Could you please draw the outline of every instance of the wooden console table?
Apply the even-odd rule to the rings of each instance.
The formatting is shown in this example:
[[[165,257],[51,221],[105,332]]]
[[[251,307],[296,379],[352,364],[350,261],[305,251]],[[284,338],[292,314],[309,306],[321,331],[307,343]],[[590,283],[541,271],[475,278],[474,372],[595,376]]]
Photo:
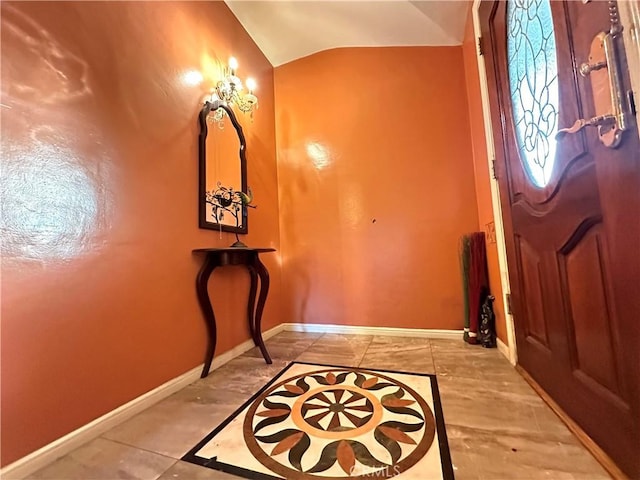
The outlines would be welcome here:
[[[250,332],[255,345],[259,347],[267,364],[273,363],[263,341],[261,329],[261,320],[269,288],[269,273],[259,258],[259,253],[275,252],[274,248],[258,248],[230,247],[228,248],[213,248],[195,249],[192,253],[202,253],[206,255],[204,263],[197,276],[196,287],[199,303],[206,322],[209,335],[209,341],[201,378],[207,377],[214,355],[217,338],[216,322],[211,300],[208,293],[208,281],[214,269],[221,266],[232,265],[244,265],[250,273],[251,282],[247,310],[247,314]],[[258,287],[258,277],[260,281],[260,289],[256,306],[256,295]]]

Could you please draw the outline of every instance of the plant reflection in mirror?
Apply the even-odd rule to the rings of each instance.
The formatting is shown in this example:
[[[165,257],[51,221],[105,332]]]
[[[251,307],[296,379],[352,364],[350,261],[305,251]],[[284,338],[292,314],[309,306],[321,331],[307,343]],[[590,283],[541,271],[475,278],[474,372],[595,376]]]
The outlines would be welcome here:
[[[211,215],[220,228],[220,234],[222,231],[222,225],[225,215],[231,215],[235,220],[235,228],[239,229],[243,211],[243,207],[256,208],[256,206],[252,205],[253,195],[251,188],[249,186],[247,193],[223,186],[220,181],[216,183],[216,190],[206,191],[205,196],[206,203],[211,205]],[[231,247],[247,247],[239,239],[237,230],[235,233],[236,241]]]

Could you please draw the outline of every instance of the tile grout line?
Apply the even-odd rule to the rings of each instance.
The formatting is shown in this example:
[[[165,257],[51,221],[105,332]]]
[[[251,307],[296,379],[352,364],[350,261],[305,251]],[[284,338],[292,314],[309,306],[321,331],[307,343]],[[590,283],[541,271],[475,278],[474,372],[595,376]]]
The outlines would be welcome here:
[[[323,333],[314,340],[301,354],[305,353],[321,339],[327,335],[327,333]]]
[[[362,366],[362,362],[363,362],[370,347],[373,342],[375,335],[372,335],[371,338],[370,342],[368,343],[360,360],[357,365],[358,368]]]
[[[324,333],[320,335],[307,346],[303,351],[296,355],[294,359],[288,360],[294,362],[296,361],[302,356],[310,350],[313,345],[314,345],[322,338],[327,334],[325,333]]]
[[[176,460],[171,466],[162,472],[156,477],[152,480],[157,480],[174,467],[180,462],[180,460]],[[172,458],[171,456],[170,458]]]
[[[432,339],[428,339],[429,349],[430,356],[431,362],[432,370],[437,377],[437,372],[435,363],[435,359],[433,353]]]
[[[96,438],[98,438],[124,446],[138,450],[174,460],[177,462],[181,461],[181,456],[180,458],[176,458],[167,454],[161,453],[124,442],[120,440],[117,440],[106,437],[101,436]],[[78,448],[86,446],[89,442]]]
[[[295,361],[300,357],[306,353],[321,339],[326,335],[328,334],[324,333],[323,333],[310,343],[308,347],[297,355],[293,361]]]

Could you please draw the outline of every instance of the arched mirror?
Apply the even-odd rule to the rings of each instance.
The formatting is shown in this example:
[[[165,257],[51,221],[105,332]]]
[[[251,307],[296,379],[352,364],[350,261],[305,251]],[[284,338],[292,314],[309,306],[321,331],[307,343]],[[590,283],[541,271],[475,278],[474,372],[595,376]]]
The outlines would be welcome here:
[[[232,110],[220,101],[206,102],[200,114],[199,159],[199,227],[203,228],[244,234],[248,232],[247,207],[251,200],[251,193],[247,186],[246,143],[242,128]]]

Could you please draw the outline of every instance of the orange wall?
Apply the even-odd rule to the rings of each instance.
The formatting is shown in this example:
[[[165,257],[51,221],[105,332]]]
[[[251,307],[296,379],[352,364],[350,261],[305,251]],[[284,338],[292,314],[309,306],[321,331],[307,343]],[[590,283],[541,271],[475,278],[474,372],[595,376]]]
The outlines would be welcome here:
[[[494,221],[492,205],[491,186],[491,174],[489,170],[485,134],[479,75],[476,53],[477,46],[473,27],[472,12],[470,7],[466,23],[463,50],[465,70],[466,89],[469,106],[469,117],[473,154],[473,161],[475,176],[475,186],[477,197],[478,218],[480,230],[487,232],[487,225]],[[501,286],[497,247],[496,243],[487,242],[487,257],[491,292],[496,298],[494,305],[494,311],[496,318],[496,329],[498,337],[506,344],[508,344],[505,315],[502,298],[503,294]]]
[[[275,68],[278,165],[283,261],[283,289],[287,294],[285,315],[289,321],[420,328],[461,328],[463,320],[460,271],[457,250],[460,235],[477,229],[478,224],[462,50],[458,47],[406,47],[398,48],[346,48],[322,52]]]
[[[253,124],[243,119],[248,142],[249,178],[259,208],[250,212],[249,245],[279,247],[278,203],[273,92],[273,69],[223,2],[2,2],[2,218],[2,464],[9,463],[201,363],[205,352],[205,330],[193,284],[201,261],[190,253],[193,248],[231,245],[231,235],[197,229],[197,117],[208,82],[199,86],[184,85],[181,75],[192,68],[210,74],[212,64],[234,54],[240,62],[239,75],[257,78],[261,105]],[[244,318],[248,275],[233,267],[216,272],[211,283],[219,327],[218,354],[249,338]],[[280,322],[280,269],[276,254],[263,257],[272,274],[272,287],[265,314],[265,330]]]

